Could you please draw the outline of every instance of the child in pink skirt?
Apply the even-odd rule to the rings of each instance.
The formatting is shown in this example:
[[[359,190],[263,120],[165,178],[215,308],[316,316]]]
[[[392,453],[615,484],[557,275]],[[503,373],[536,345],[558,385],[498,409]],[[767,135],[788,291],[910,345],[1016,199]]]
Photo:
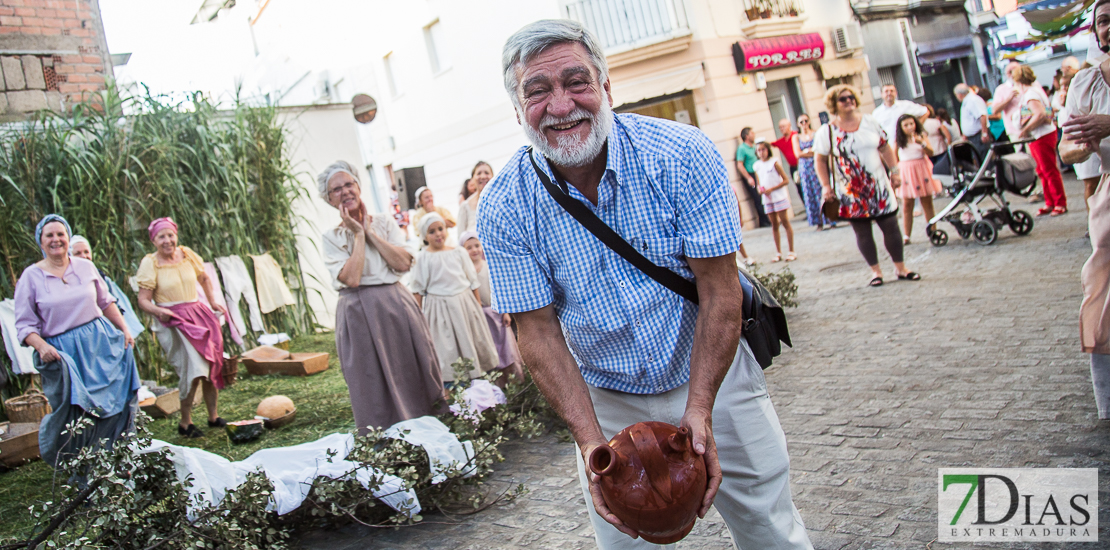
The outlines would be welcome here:
[[[771,221],[776,253],[771,262],[777,262],[782,260],[780,240],[780,226],[784,227],[787,236],[789,251],[785,259],[789,261],[795,260],[793,231],[790,219],[793,215],[787,185],[789,180],[780,163],[772,157],[772,153],[769,144],[765,142],[756,143],[756,153],[759,159],[753,165],[764,209]]]
[[[911,115],[903,115],[898,120],[896,128],[896,140],[899,163],[898,167],[902,184],[895,192],[903,201],[904,244],[910,244],[914,213],[915,199],[919,199],[927,223],[935,214],[932,198],[943,190],[940,182],[933,177],[933,164],[930,158],[934,153],[929,144],[928,136],[919,120]],[[932,228],[927,225],[926,230],[927,235],[931,234]]]

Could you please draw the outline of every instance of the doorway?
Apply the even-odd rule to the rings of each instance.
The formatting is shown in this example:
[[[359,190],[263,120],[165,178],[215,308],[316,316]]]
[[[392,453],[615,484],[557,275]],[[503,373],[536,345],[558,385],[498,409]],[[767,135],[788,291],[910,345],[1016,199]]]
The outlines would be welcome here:
[[[798,77],[768,82],[765,90],[769,112],[772,118],[772,125],[776,139],[783,137],[778,127],[778,122],[783,119],[790,121],[791,127],[795,127],[796,117],[805,112],[801,98]]]
[[[957,60],[947,60],[940,63],[922,65],[921,70],[925,102],[936,109],[945,108],[952,117],[958,116],[958,105],[952,90],[958,84],[964,81],[962,73]]]

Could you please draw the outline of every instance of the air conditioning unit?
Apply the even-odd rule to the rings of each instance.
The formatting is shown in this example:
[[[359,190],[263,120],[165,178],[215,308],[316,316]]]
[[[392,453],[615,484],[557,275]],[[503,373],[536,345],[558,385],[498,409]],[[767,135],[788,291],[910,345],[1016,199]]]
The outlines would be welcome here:
[[[834,29],[832,39],[836,52],[840,53],[863,47],[863,43],[861,29],[858,23],[852,23]]]

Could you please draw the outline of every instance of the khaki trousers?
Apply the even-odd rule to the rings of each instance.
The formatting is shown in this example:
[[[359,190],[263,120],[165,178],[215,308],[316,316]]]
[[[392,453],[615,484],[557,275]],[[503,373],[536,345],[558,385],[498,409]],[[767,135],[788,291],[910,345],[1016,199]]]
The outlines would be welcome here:
[[[789,461],[784,434],[767,392],[765,379],[745,340],[741,339],[734,361],[719,390],[713,412],[713,430],[724,479],[713,504],[727,524],[736,547],[744,550],[813,549],[800,516],[792,501],[789,484]],[[662,394],[638,395],[590,387],[591,398],[604,435],[610,439],[621,430],[640,421],[660,421],[678,425],[685,409],[688,392],[688,384]],[[579,450],[576,454],[580,481],[598,546],[602,550],[619,549],[660,548],[654,544],[628,537],[596,514],[588,488],[583,460]]]

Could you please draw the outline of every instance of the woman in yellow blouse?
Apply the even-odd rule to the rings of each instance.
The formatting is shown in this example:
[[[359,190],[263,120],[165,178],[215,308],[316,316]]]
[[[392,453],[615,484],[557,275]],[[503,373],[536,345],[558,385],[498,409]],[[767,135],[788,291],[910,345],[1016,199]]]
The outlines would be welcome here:
[[[223,315],[227,316],[227,309],[217,301],[211,282],[204,270],[202,259],[193,250],[177,244],[177,226],[170,217],[153,220],[148,229],[151,240],[158,250],[143,257],[136,279],[140,289],[138,296],[139,308],[158,319],[152,329],[179,377],[179,388],[181,399],[181,416],[178,433],[191,438],[203,437],[203,433],[192,422],[191,411],[197,389],[202,387],[208,414],[208,427],[221,427],[227,424],[217,413],[217,390],[223,387],[222,371],[224,363],[222,334],[219,321],[211,309],[197,299],[197,282],[201,285],[210,303]]]

